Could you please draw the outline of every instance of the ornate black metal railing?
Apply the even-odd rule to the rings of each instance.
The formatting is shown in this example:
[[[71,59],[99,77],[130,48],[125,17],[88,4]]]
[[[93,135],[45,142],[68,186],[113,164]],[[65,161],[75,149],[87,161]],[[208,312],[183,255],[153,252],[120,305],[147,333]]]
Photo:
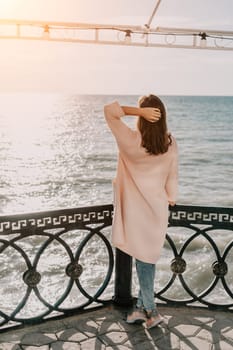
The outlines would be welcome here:
[[[0,326],[38,322],[55,315],[67,315],[85,309],[91,304],[104,304],[107,300],[101,300],[100,296],[108,285],[112,275],[113,267],[113,251],[109,242],[107,228],[111,226],[112,218],[112,205],[104,206],[70,209],[13,216],[0,216],[0,259],[1,263],[0,278]]]
[[[164,287],[156,293],[157,298],[168,303],[175,303],[181,305],[186,305],[196,303],[207,306],[210,308],[233,309],[233,272],[232,268],[233,258],[233,208],[218,208],[191,206],[183,206],[179,205],[170,211],[169,223],[169,227],[173,229],[179,226],[179,231],[183,233],[182,242],[179,242],[179,249],[168,232],[167,237],[167,242],[174,256],[170,263],[170,267],[172,274],[169,280]],[[166,292],[173,286],[177,277],[187,297],[175,298],[165,297]],[[193,274],[197,277],[201,275],[201,269],[204,276],[200,281],[203,286],[199,286],[198,291],[190,287],[187,281],[189,276]],[[207,256],[209,265],[202,268],[202,258]],[[187,262],[184,256],[187,251],[192,251],[187,254]],[[186,275],[186,271],[188,265],[191,267]],[[195,274],[192,267],[196,265],[196,272]],[[188,230],[185,235],[184,230]],[[205,273],[208,268],[208,274]],[[193,243],[193,248],[190,248]]]
[[[109,302],[113,299],[117,304],[126,305],[132,302],[131,290],[132,260],[129,256],[117,250],[115,260],[115,279],[114,292],[111,288],[113,283],[111,278],[113,270],[114,260],[113,250],[110,243],[110,234],[113,209],[112,205],[100,206],[26,214],[5,216],[0,216],[0,326],[2,330],[12,326],[37,322],[60,315],[67,315],[84,310],[91,305],[101,305]],[[168,279],[156,293],[156,297],[163,302],[184,305],[196,303],[211,307],[218,307],[229,310],[233,310],[233,241],[232,237],[233,225],[233,208],[215,208],[178,205],[170,210],[168,233],[164,251],[168,256],[163,258],[170,274]],[[199,276],[190,267],[199,265],[194,260],[205,254],[210,257],[209,276],[211,282],[201,291],[192,287],[189,276]],[[185,294],[180,294],[175,298],[170,292],[174,287],[178,280]],[[225,299],[219,303],[212,300],[212,292],[219,293],[225,293]],[[222,241],[225,236],[229,238],[223,245]]]

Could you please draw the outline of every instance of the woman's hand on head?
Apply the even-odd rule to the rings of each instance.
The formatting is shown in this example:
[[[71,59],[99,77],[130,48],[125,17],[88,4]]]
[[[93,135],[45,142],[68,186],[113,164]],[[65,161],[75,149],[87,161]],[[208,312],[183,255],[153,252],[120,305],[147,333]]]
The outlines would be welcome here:
[[[161,117],[161,114],[160,109],[151,107],[142,107],[144,108],[140,108],[140,116],[144,118],[146,120],[152,123],[154,123],[158,121]]]

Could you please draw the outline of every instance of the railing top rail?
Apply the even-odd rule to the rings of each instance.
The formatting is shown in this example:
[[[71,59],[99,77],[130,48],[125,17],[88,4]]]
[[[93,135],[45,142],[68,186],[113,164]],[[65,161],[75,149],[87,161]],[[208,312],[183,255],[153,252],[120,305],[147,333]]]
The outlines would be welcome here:
[[[179,224],[186,223],[190,224],[215,225],[222,225],[220,226],[227,225],[233,228],[233,208],[229,207],[216,207],[198,206],[194,206],[178,205],[173,208],[171,208],[170,212],[169,223],[174,225]]]
[[[75,208],[62,209],[49,211],[45,211],[30,213],[25,213],[9,215],[0,215],[0,234],[8,234],[17,232],[22,231],[27,231],[30,229],[44,229],[66,227],[72,228],[72,226],[76,228],[81,227],[88,224],[101,224],[111,225],[112,221],[113,205],[101,205],[99,206],[95,206]]]
[[[0,215],[0,235],[10,233],[26,230],[30,228],[47,228],[72,227],[72,225],[76,227],[80,224],[99,224],[101,223],[110,225],[112,220],[113,208],[113,204],[107,204],[105,205],[64,209],[27,213],[8,215]],[[216,225],[233,228],[233,208],[228,207],[217,207],[195,206],[177,205],[174,207],[170,207],[169,223],[173,225],[190,224]]]

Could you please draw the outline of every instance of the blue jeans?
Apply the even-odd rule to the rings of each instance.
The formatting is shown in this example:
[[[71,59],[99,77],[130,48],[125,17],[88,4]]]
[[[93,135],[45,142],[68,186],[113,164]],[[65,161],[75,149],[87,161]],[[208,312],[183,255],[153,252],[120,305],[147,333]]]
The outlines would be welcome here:
[[[140,287],[136,306],[139,308],[144,308],[146,311],[153,310],[157,313],[157,310],[154,298],[154,284],[155,272],[156,268],[155,264],[146,263],[136,259],[136,269],[139,283],[139,287]]]

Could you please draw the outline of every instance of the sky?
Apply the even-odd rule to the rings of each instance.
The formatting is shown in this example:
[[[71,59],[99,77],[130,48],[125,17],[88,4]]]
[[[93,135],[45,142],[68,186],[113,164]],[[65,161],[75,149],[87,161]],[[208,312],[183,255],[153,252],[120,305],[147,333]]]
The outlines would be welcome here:
[[[87,94],[142,94],[153,93],[161,95],[233,95],[233,51],[217,51],[182,49],[135,47],[40,41],[8,40],[0,38],[0,46],[1,50],[0,61],[1,72],[0,87],[0,93],[21,92],[49,92]],[[15,19],[51,21],[80,22],[114,24],[143,25],[147,23],[157,1],[152,0],[16,0],[0,0],[0,19]],[[178,27],[189,28],[226,30],[233,31],[233,0],[163,0],[150,27]]]

